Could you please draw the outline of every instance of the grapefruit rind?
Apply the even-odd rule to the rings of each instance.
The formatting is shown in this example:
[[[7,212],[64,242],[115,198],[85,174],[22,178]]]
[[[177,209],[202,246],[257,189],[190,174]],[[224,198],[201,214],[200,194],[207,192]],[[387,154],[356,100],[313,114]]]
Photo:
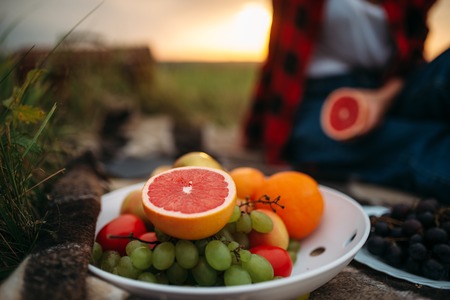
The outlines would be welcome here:
[[[194,240],[205,238],[213,235],[219,231],[226,225],[232,214],[236,201],[236,186],[230,175],[224,171],[214,168],[197,166],[180,167],[165,171],[149,179],[144,186],[142,192],[142,201],[145,213],[154,226],[163,232],[173,237],[181,239]],[[164,176],[172,176],[172,172],[178,172],[176,176],[182,176],[184,173],[189,174],[192,170],[201,172],[219,175],[223,179],[216,184],[222,186],[225,184],[226,189],[228,189],[228,193],[221,204],[215,207],[202,212],[187,213],[183,213],[179,211],[167,210],[154,204],[150,199],[155,196],[156,192],[149,196],[150,187],[155,181]],[[174,183],[173,186],[167,186],[163,189],[172,189],[174,195],[180,194],[180,190],[175,190],[181,188],[178,183]],[[196,182],[192,182],[192,189],[193,191],[204,183],[200,181]],[[208,201],[208,199],[196,199],[203,201]]]

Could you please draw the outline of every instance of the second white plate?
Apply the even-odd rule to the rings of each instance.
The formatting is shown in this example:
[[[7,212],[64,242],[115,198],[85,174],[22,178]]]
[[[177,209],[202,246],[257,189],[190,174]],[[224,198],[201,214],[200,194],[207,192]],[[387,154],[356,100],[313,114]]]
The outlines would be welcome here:
[[[450,289],[450,281],[438,281],[429,279],[421,276],[415,275],[400,269],[396,268],[385,263],[369,252],[363,247],[357,254],[354,259],[359,262],[368,266],[375,270],[385,273],[396,278],[402,279],[413,283],[427,286],[440,289]],[[372,215],[378,216],[389,210],[388,208],[379,206],[363,206],[363,209],[369,217]]]

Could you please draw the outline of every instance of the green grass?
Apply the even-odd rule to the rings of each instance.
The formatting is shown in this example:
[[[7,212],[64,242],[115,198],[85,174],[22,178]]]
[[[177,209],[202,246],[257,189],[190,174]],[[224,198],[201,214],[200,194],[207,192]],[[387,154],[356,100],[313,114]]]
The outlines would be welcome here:
[[[51,103],[52,99],[48,97],[46,86],[42,80],[46,71],[42,70],[34,70],[28,73],[25,81],[21,84],[14,81],[13,71],[15,63],[11,60],[0,57],[0,90],[2,90],[0,106],[0,255],[2,259],[0,265],[0,281],[8,276],[22,260],[32,249],[41,229],[45,225],[46,205],[48,200],[44,192],[44,183],[56,174],[47,168],[49,160],[47,155],[52,148],[53,140],[47,129],[52,126],[52,117],[56,109],[56,105]],[[58,156],[53,151],[53,157]]]
[[[83,130],[95,130],[108,108],[116,106],[126,106],[138,111],[144,115],[166,114],[171,116],[178,121],[189,124],[200,125],[207,123],[213,123],[220,126],[232,127],[240,124],[248,106],[259,67],[258,63],[177,63],[159,62],[151,66],[139,77],[131,80],[119,65],[112,64],[106,68],[99,69],[91,66],[82,66],[69,74],[63,87],[57,89],[55,93],[59,98],[59,105],[66,122],[72,124],[76,124]]]
[[[158,63],[155,69],[154,97],[148,105],[143,104],[144,111],[153,112],[159,112],[152,108],[152,104],[160,107],[163,112],[167,112],[185,121],[197,123],[210,122],[223,126],[235,126],[239,124],[248,106],[259,67],[257,63]]]

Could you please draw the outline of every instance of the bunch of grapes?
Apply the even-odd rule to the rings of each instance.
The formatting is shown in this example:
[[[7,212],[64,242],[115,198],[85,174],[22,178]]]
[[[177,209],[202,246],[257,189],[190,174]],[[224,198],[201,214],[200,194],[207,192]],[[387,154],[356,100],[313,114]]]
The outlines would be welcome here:
[[[380,216],[370,216],[371,222],[371,233],[367,241],[365,246],[368,251],[388,264],[397,268],[403,269],[410,273],[428,278],[434,280],[449,280],[450,260],[450,208],[442,205],[434,199],[425,199],[420,201],[415,205],[397,204],[391,207],[388,212]]]
[[[248,250],[249,242],[247,235],[253,230],[264,233],[271,232],[273,225],[271,218],[259,211],[242,212],[239,206],[236,206],[228,224],[214,236],[198,240],[189,240],[177,239],[167,235],[155,228],[158,241],[154,244],[137,239],[131,239],[126,248],[126,256],[121,256],[117,250],[102,251],[101,244],[95,243],[93,249],[93,264],[105,271],[125,277],[154,283],[178,285],[209,286],[229,286],[256,283],[276,279],[273,268],[269,261],[260,255],[254,254]],[[290,242],[290,254],[292,259],[296,259],[295,255],[299,247],[298,242]]]

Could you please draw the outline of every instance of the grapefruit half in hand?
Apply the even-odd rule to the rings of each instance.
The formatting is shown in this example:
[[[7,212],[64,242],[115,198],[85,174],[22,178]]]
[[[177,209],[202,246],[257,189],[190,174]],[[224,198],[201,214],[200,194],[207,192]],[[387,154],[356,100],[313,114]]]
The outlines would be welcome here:
[[[225,226],[230,218],[236,203],[236,189],[234,181],[229,174],[222,170],[206,167],[181,167],[168,170],[152,177],[145,183],[142,193],[142,201],[145,213],[154,226],[163,232],[173,237],[181,239],[194,240],[205,238],[215,234]]]
[[[362,134],[366,126],[369,110],[368,106],[363,96],[360,92],[346,88],[342,88],[331,93],[324,103],[321,113],[321,125],[324,131],[329,137],[338,141],[343,141],[352,139]]]

